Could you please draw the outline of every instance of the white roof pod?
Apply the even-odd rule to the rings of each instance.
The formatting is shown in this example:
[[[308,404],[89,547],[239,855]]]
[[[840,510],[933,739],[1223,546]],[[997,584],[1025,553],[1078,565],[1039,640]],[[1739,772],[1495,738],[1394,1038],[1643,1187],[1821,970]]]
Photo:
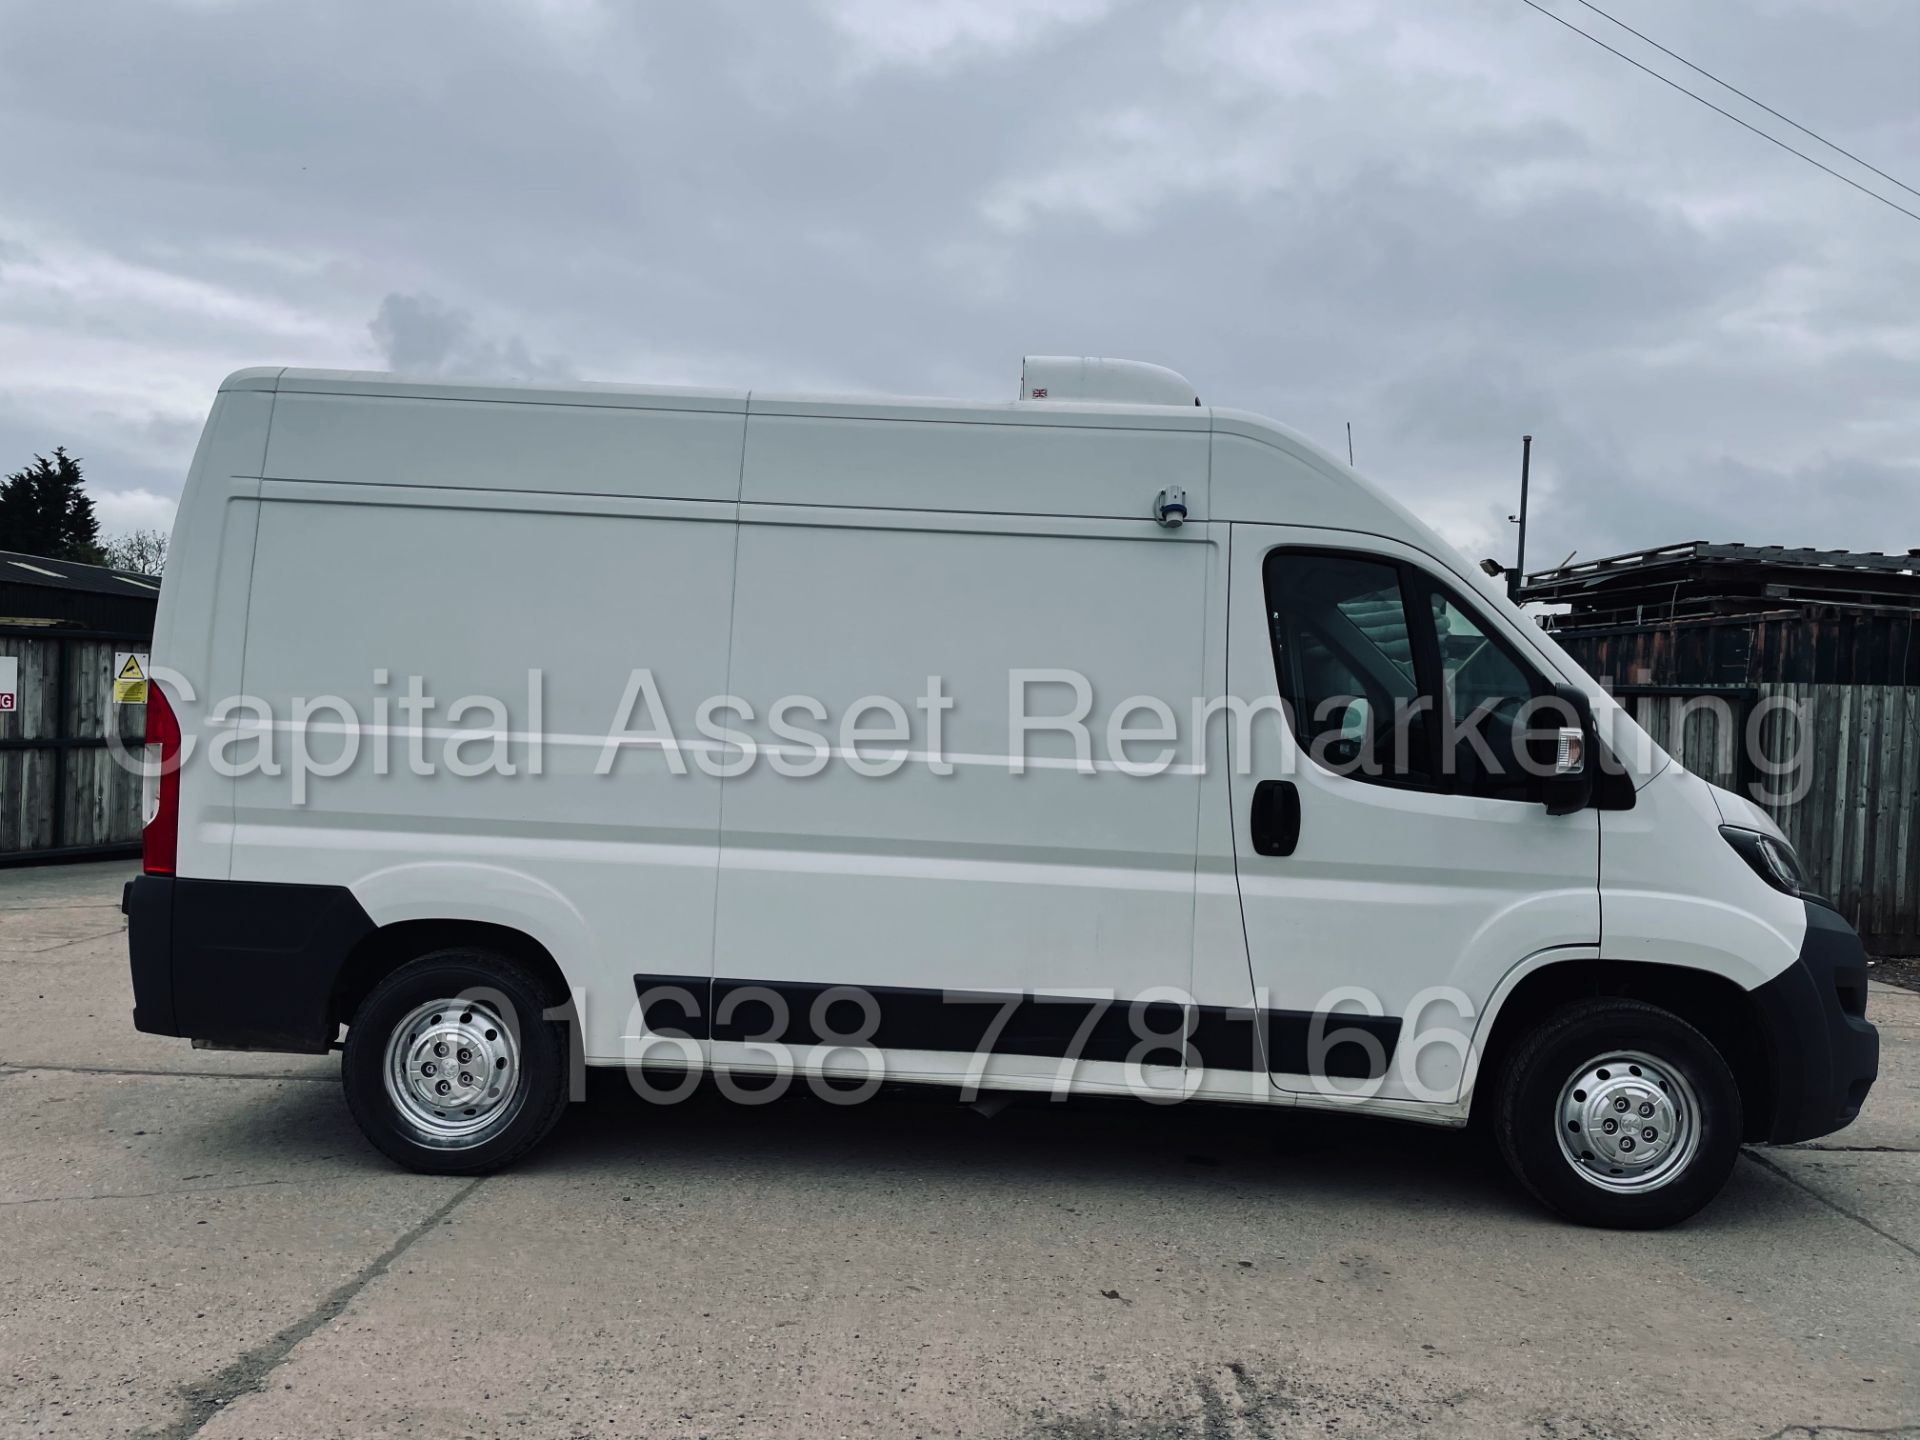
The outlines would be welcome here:
[[[1095,402],[1124,404],[1198,406],[1201,402],[1192,384],[1185,377],[1168,368],[1144,362],[1116,358],[1067,356],[1028,356],[1024,357],[1020,397],[1021,401]]]

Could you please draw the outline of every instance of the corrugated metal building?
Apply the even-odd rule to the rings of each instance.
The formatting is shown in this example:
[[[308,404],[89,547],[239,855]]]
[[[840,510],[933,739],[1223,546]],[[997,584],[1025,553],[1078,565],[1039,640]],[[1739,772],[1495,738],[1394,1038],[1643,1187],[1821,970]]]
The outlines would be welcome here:
[[[80,628],[151,635],[160,582],[153,576],[0,550],[0,625],[53,622]]]
[[[115,702],[114,682],[119,656],[149,651],[160,582],[151,576],[0,551],[0,675],[8,684],[0,704],[0,864],[99,857],[137,852],[140,831],[140,779],[113,756],[109,739],[138,756],[144,731],[145,705]]]
[[[1920,700],[1920,552],[1883,554],[1689,542],[1525,576],[1520,599],[1570,607],[1541,621],[1598,678],[1629,704],[1654,737],[1690,768],[1716,783],[1745,791],[1768,808],[1793,840],[1819,889],[1837,903],[1881,954],[1920,954]]]

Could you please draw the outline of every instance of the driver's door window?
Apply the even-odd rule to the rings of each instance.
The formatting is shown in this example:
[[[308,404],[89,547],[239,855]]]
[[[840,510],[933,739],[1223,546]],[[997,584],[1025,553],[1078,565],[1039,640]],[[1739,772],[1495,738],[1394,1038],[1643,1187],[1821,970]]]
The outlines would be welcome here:
[[[1278,678],[1294,734],[1314,761],[1344,778],[1489,798],[1523,801],[1539,797],[1538,766],[1527,763],[1528,727],[1539,722],[1528,703],[1546,691],[1545,682],[1463,602],[1414,565],[1346,552],[1278,549],[1266,556],[1265,582]]]
[[[1432,756],[1416,658],[1415,634],[1398,565],[1353,556],[1296,552],[1275,555],[1268,565],[1267,582],[1275,654],[1294,732],[1315,762],[1348,777],[1377,783],[1430,786]]]
[[[1524,726],[1533,718],[1526,707],[1539,691],[1539,680],[1451,596],[1436,589],[1429,594],[1439,661],[1441,762],[1454,792],[1506,799],[1529,799],[1536,787],[1521,756]]]

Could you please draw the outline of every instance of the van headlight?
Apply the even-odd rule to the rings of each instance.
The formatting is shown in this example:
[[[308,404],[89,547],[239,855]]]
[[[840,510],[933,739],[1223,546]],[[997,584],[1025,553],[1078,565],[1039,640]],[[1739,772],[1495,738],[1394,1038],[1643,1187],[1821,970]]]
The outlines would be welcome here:
[[[1755,831],[1724,825],[1719,832],[1757,875],[1776,889],[1797,897],[1802,891],[1803,877],[1796,855],[1790,845],[1772,836]]]

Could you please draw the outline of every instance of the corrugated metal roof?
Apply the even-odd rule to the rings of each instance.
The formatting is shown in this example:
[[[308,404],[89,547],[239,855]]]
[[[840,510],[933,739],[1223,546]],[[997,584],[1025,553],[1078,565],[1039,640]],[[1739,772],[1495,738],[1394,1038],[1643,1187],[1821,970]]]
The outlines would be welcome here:
[[[1681,567],[1692,570],[1733,565],[1752,568],[1860,572],[1860,582],[1871,586],[1873,574],[1920,574],[1920,547],[1902,554],[1719,543],[1696,540],[1564,566],[1556,569],[1530,573],[1523,577],[1524,588],[1604,581],[1617,577],[1632,578],[1651,570]]]
[[[1811,605],[1920,608],[1920,551],[1893,554],[1691,541],[1527,574],[1517,592],[1520,600],[1572,604],[1576,623],[1593,623],[1606,616],[1636,621],[1700,614],[1741,613]]]
[[[0,551],[0,580],[20,585],[126,596],[157,597],[161,582],[158,577],[14,552]]]

